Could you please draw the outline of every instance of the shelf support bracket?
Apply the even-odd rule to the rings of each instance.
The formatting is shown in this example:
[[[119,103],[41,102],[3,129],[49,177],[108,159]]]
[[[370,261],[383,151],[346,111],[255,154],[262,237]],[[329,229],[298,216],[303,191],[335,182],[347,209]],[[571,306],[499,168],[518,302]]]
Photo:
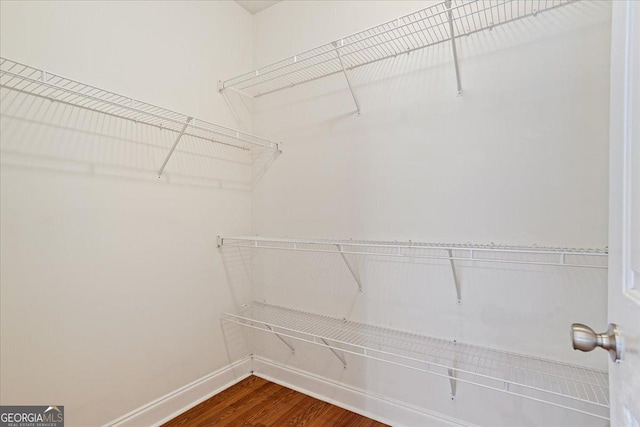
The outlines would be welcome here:
[[[266,324],[264,324],[269,330],[270,331],[281,341],[290,349],[292,354],[295,354],[295,348],[287,341],[280,335],[276,332],[274,330],[272,327]]]
[[[456,396],[456,385],[457,387],[456,371],[452,368],[447,368],[449,379],[451,391],[451,400],[454,400]]]
[[[451,367],[447,368],[448,375],[450,384],[451,394],[451,400],[455,400],[457,388],[457,371],[458,361],[457,354],[454,349],[454,357],[453,362]],[[453,343],[455,347],[457,344],[457,342],[454,338]]]
[[[347,258],[343,251],[343,246],[341,245],[336,245],[337,249],[346,265],[349,271],[353,277],[358,287],[358,292],[362,292],[362,285],[359,277],[350,263]]]
[[[344,66],[337,42],[333,42],[338,59],[344,75],[346,80],[357,110],[357,114],[359,115],[361,114],[360,107],[359,103],[352,86],[350,79]]]
[[[186,130],[193,117],[188,117],[172,146],[163,163],[159,170],[158,175],[159,180],[169,160]]]
[[[462,95],[461,77],[460,74],[458,57],[457,52],[457,48],[455,39],[455,35],[453,22],[452,5],[452,0],[446,0],[445,3],[448,13],[447,11],[449,30],[451,39],[451,43],[454,62],[456,76],[457,88],[457,94],[458,96]]]
[[[344,356],[337,352],[334,348],[330,347],[328,343],[324,338],[320,338],[320,339],[328,348],[340,361],[343,365],[344,369],[348,368],[347,367],[347,363],[344,357]]]
[[[448,249],[448,254],[450,265],[452,270],[452,274],[456,291],[457,299],[457,304],[461,304],[462,300],[461,299],[461,292],[459,280],[455,264],[455,262],[453,259],[452,249]]]

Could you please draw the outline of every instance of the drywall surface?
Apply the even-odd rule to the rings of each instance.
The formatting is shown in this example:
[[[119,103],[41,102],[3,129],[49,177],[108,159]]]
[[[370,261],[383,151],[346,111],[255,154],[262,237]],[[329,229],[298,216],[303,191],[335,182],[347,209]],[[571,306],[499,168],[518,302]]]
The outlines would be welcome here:
[[[100,426],[222,367],[238,356],[227,352],[218,313],[232,309],[238,288],[229,289],[214,236],[250,232],[251,166],[248,155],[185,137],[167,168],[167,175],[158,183],[154,177],[176,134],[2,89],[1,130],[1,346],[0,399],[2,404],[64,405],[67,427]],[[2,56],[110,90],[227,126],[236,126],[223,98],[216,95],[216,80],[252,67],[252,17],[233,2],[4,2],[0,2]]]
[[[363,112],[359,117],[345,81],[339,75],[258,98],[255,103],[254,130],[283,140],[284,154],[253,191],[252,231],[265,236],[318,237],[590,247],[604,247],[607,242],[610,5],[597,2],[583,2],[457,40],[464,95],[457,96],[450,44],[444,44],[349,72]],[[262,251],[253,251],[255,299],[292,308],[427,334],[432,336],[606,369],[606,352],[574,353],[568,340],[570,323],[581,322],[606,330],[606,270],[506,265],[458,262],[463,304],[457,304],[449,263],[375,257],[351,259],[365,289],[360,294],[347,268],[337,255]],[[275,339],[256,340],[256,354],[375,393],[481,425],[604,425],[604,421],[529,401],[459,383],[456,400],[451,400],[448,380],[350,357],[347,371],[329,351],[300,344],[293,356]],[[423,7],[425,2],[283,2],[254,16],[255,66],[260,66]]]

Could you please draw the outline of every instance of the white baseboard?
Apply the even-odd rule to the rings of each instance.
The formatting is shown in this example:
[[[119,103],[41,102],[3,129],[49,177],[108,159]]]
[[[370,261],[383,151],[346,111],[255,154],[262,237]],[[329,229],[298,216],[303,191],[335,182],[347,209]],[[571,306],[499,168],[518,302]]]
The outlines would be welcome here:
[[[386,424],[395,426],[462,427],[475,427],[475,425],[464,421],[375,394],[304,371],[289,367],[265,358],[253,355],[253,374],[257,376],[351,411]]]
[[[207,399],[251,375],[252,371],[252,357],[249,356],[224,367],[161,397],[121,417],[106,424],[105,427],[140,427],[159,426]]]
[[[259,356],[249,356],[207,375],[108,423],[103,427],[157,427],[253,374],[257,376],[383,423],[395,426],[462,427],[475,427],[475,425],[441,414],[407,404],[307,372],[290,367]]]

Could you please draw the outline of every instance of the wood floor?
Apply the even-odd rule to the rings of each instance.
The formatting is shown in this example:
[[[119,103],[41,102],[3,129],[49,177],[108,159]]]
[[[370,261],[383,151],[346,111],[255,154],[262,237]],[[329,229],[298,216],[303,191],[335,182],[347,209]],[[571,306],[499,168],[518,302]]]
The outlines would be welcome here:
[[[381,427],[386,425],[287,388],[255,376],[251,376],[198,405],[163,425],[165,427],[242,426],[246,427],[289,426],[322,427],[344,426],[355,427]]]

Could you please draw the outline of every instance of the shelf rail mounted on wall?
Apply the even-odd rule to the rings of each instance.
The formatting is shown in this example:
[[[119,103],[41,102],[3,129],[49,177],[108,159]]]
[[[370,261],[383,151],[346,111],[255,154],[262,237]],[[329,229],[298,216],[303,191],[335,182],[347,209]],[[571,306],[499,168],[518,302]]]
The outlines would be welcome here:
[[[468,261],[487,263],[498,263],[600,269],[607,269],[608,252],[607,248],[569,248],[483,244],[432,243],[347,240],[284,238],[272,238],[255,236],[241,237],[218,237],[217,241],[218,247],[231,247],[274,250],[314,252],[339,254],[346,264],[360,291],[362,291],[362,283],[352,264],[348,260],[347,255],[397,257],[413,259],[425,259],[448,260],[451,268],[458,304],[462,301],[461,290],[455,262]]]
[[[220,144],[245,150],[257,148],[280,151],[279,143],[245,132],[212,123],[95,87],[5,58],[0,58],[0,87],[67,105],[76,107],[173,132],[177,135],[174,142],[158,171],[158,179],[162,175],[168,162],[182,137],[186,135],[208,142]]]
[[[574,411],[603,419],[608,419],[609,397],[608,374],[598,370],[495,349],[449,341],[442,339],[304,312],[258,302],[242,306],[238,313],[227,313],[222,315],[222,319],[242,326],[277,335],[282,340],[287,338],[329,348],[346,367],[345,353],[415,370],[449,379],[452,399],[455,398],[457,382],[467,383]]]
[[[462,86],[458,58],[456,39],[462,36],[467,36],[546,11],[569,4],[576,0],[447,0],[440,3],[328,43],[233,78],[219,82],[219,91],[231,90],[249,97],[257,97],[333,75],[344,75],[358,112],[360,108],[349,74],[354,69],[383,60],[451,41],[458,95],[462,93]]]

